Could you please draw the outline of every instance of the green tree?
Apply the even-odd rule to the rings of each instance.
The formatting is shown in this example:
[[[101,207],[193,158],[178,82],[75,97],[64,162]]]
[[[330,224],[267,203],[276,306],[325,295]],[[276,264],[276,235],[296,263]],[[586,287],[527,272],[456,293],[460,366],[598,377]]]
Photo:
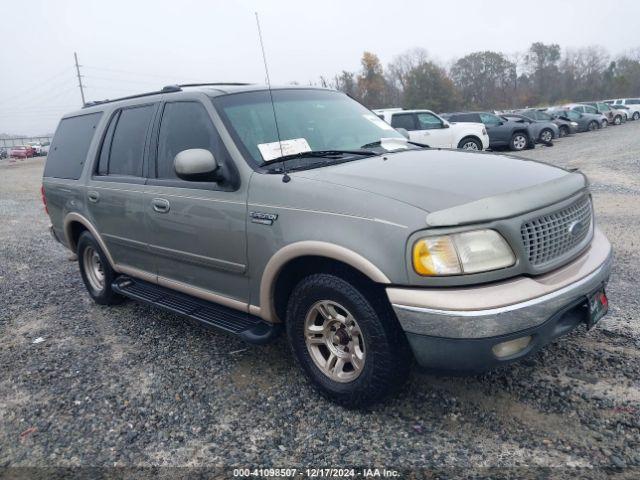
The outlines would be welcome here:
[[[421,108],[430,109],[437,112],[441,112],[458,108],[460,103],[458,94],[452,81],[448,77],[445,70],[429,60],[412,67],[406,74],[405,79],[405,86],[403,94],[403,108]]]
[[[504,108],[510,106],[515,88],[517,75],[515,63],[508,60],[504,54],[490,51],[472,53],[458,60],[451,68],[451,78],[459,91],[467,108]]]
[[[525,57],[525,61],[532,83],[537,102],[553,101],[560,97],[556,87],[560,79],[560,74],[558,66],[561,56],[560,46],[557,44],[551,44],[547,45],[541,42],[535,42],[530,47]]]

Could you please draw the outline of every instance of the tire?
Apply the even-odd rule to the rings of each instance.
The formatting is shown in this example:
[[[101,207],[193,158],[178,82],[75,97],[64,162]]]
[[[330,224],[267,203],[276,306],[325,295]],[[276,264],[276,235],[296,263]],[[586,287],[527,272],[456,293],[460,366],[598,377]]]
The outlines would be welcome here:
[[[622,119],[620,115],[616,115],[614,118],[613,124],[616,125],[620,125],[622,123]]]
[[[632,118],[635,122],[636,121],[640,119],[640,112],[637,111],[633,113]]]
[[[601,124],[601,128],[607,128],[609,125],[609,123],[607,119],[603,119]]]
[[[551,129],[545,128],[540,133],[539,138],[543,143],[547,143],[552,141],[554,137],[553,131]]]
[[[307,276],[295,287],[288,304],[286,320],[287,335],[295,357],[313,384],[322,395],[347,408],[364,408],[380,400],[400,387],[406,380],[411,369],[412,357],[407,341],[389,305],[383,300],[383,296],[360,286],[357,279],[346,279],[332,274],[320,273]]]
[[[528,139],[525,133],[517,132],[512,135],[509,145],[510,149],[514,151],[521,151],[525,149],[529,143]]]
[[[471,137],[464,137],[458,144],[457,148],[459,149],[477,151],[483,151],[482,144],[477,138]]]
[[[598,122],[594,120],[593,120],[591,121],[590,121],[587,127],[588,131],[594,131],[600,128],[600,126]]]
[[[565,125],[561,125],[559,128],[559,137],[565,137],[569,135],[570,133],[570,132],[569,128]]]
[[[98,304],[105,305],[113,305],[122,303],[125,298],[114,292],[111,286],[116,277],[116,274],[111,267],[104,253],[91,233],[85,231],[80,236],[77,248],[77,254],[80,271],[83,281],[91,298]]]

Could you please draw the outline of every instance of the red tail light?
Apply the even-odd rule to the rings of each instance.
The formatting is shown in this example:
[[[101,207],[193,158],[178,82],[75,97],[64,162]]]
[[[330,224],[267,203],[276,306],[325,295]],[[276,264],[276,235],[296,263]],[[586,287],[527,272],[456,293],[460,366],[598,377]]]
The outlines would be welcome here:
[[[46,213],[49,214],[47,206],[47,203],[45,193],[45,189],[43,184],[41,187],[41,197],[44,207]]]

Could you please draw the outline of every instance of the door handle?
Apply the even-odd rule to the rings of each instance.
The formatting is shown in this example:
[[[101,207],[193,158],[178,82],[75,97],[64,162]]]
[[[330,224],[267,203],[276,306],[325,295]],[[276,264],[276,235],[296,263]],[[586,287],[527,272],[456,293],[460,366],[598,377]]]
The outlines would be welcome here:
[[[99,200],[99,193],[95,191],[89,191],[87,194],[88,200],[93,203],[97,203]]]
[[[170,208],[170,204],[166,199],[160,198],[156,198],[152,200],[152,206],[155,211],[159,213],[165,213],[169,212]]]

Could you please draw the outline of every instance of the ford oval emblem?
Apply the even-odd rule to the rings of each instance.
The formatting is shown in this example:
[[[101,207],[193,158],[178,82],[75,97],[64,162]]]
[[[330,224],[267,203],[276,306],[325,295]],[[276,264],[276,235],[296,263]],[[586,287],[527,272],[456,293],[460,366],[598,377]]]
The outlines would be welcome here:
[[[568,233],[572,236],[576,236],[580,234],[583,229],[583,224],[580,220],[575,222],[571,223],[568,228]]]

